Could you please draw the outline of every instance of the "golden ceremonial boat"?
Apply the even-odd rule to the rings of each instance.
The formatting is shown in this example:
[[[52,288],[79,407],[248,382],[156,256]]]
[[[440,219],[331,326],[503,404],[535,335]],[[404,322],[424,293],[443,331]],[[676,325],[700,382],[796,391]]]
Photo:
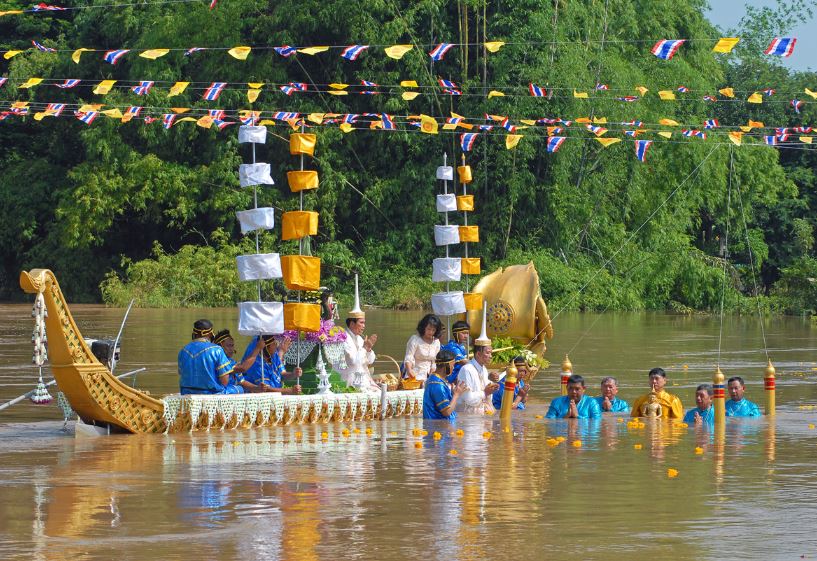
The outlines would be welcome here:
[[[186,395],[172,394],[158,399],[119,380],[93,354],[78,329],[54,274],[48,269],[34,269],[20,274],[20,286],[27,294],[42,294],[47,313],[45,320],[50,365],[57,384],[70,406],[84,423],[116,432],[145,433],[160,433],[205,430],[212,428],[230,429],[291,424],[374,419],[422,414],[423,389],[385,392],[385,396],[373,393],[327,394],[292,396],[275,393],[228,395]]]

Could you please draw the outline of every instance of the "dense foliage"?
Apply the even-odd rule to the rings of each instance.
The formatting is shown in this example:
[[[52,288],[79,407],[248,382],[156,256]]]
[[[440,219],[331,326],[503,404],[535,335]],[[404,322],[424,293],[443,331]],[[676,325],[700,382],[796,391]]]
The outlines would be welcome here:
[[[790,73],[760,53],[769,37],[782,34],[812,2],[754,12],[741,24],[739,48],[730,56],[712,55],[711,46],[720,33],[703,17],[704,0],[515,0],[493,4],[480,0],[275,1],[231,0],[210,11],[202,4],[135,4],[128,7],[0,18],[0,48],[29,48],[32,38],[64,51],[57,56],[37,51],[5,61],[4,76],[209,82],[319,83],[373,81],[386,86],[410,78],[429,85],[439,77],[457,81],[466,96],[428,94],[408,103],[396,95],[366,96],[285,95],[269,87],[252,107],[261,110],[449,115],[509,115],[516,118],[603,116],[612,121],[672,119],[699,128],[704,119],[717,118],[725,125],[745,124],[749,118],[777,125],[815,124],[813,104],[795,116],[785,96],[817,86],[814,73]],[[692,140],[654,143],[644,164],[634,159],[629,141],[609,148],[570,137],[557,154],[547,154],[540,136],[529,135],[513,150],[506,150],[501,136],[480,139],[468,162],[474,167],[477,210],[471,219],[481,227],[483,270],[533,260],[540,274],[543,295],[553,308],[602,309],[711,309],[719,307],[725,274],[727,307],[739,307],[744,296],[760,293],[782,311],[797,313],[815,310],[815,152]],[[0,122],[0,285],[3,297],[15,297],[19,270],[42,265],[53,269],[72,300],[99,300],[120,304],[135,296],[145,306],[225,305],[252,295],[255,288],[238,285],[234,256],[255,246],[240,236],[233,211],[249,207],[252,195],[238,186],[236,167],[251,156],[246,145],[238,145],[234,126],[223,132],[186,123],[169,129],[102,118],[89,127],[70,117],[33,122],[31,117]],[[321,189],[306,196],[306,207],[320,210],[320,232],[312,242],[313,253],[322,257],[324,283],[347,295],[352,272],[361,271],[367,299],[388,306],[420,306],[431,291],[430,262],[442,253],[433,244],[435,172],[443,154],[460,155],[456,135],[357,131],[347,134],[330,127],[317,130]],[[421,48],[394,62],[375,48],[353,63],[334,55],[280,58],[271,51],[255,51],[242,63],[217,50],[186,57],[179,50],[153,62],[130,54],[114,67],[89,54],[74,65],[67,53],[80,46],[100,49],[208,46],[432,43],[440,41],[470,42],[475,46],[450,51],[443,62],[434,64]],[[243,91],[227,90],[215,104],[201,101],[201,88],[168,100],[166,85],[137,100],[128,89],[117,89],[102,99],[85,86],[59,91],[52,87],[21,90],[12,79],[0,92],[0,99],[103,102],[115,105],[251,108]],[[703,102],[698,95],[673,103],[652,96],[637,103],[572,98],[572,89],[589,90],[599,81],[621,89],[643,84],[652,92],[684,85],[695,91],[778,89],[777,103]],[[288,210],[298,206],[283,177],[296,164],[286,148],[287,128],[278,126],[257,158],[272,163],[278,186],[260,191],[258,203]],[[692,39],[674,59],[664,62],[648,54],[648,42],[662,37]],[[261,238],[262,247],[290,254],[296,247],[273,232]],[[529,81],[555,91],[549,100],[523,94]],[[515,87],[520,95],[486,99],[490,89]],[[480,42],[505,40],[500,52],[486,56]],[[281,296],[281,283],[267,283],[265,297]]]

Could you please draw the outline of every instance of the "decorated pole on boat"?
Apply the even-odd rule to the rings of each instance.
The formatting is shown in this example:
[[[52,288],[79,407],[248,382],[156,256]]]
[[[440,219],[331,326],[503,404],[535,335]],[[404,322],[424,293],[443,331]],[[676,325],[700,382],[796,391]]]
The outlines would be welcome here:
[[[573,367],[571,362],[567,354],[561,365],[561,380],[560,384],[561,394],[559,395],[567,395],[567,387],[568,379],[573,373]]]
[[[776,395],[775,397],[776,389],[775,387],[776,383],[776,371],[770,360],[769,361],[764,373],[764,385],[766,396],[766,403],[765,414],[771,416],[775,416],[776,404]]]
[[[500,421],[503,428],[508,427],[510,424],[514,398],[514,391],[516,386],[518,371],[512,360],[506,371],[504,382],[504,389],[501,403],[500,416]]]
[[[713,377],[713,395],[714,417],[715,426],[716,428],[725,426],[725,377],[718,365]]]

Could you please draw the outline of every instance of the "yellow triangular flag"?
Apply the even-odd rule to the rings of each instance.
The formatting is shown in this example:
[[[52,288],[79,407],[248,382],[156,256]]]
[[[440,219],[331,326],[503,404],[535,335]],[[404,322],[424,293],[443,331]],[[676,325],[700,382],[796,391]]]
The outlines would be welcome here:
[[[596,140],[600,142],[604,147],[608,147],[613,144],[620,142],[621,142],[621,138],[601,138],[597,137]]]
[[[750,120],[749,119],[747,124],[749,127],[756,128],[764,128],[764,123],[759,121],[755,121]]]
[[[266,119],[262,120],[261,120],[258,124],[262,126],[273,126],[277,124],[275,120]]]
[[[172,97],[183,93],[190,83],[191,82],[176,82],[171,88],[168,94],[168,97]]]
[[[102,114],[112,118],[121,119],[122,115],[121,111],[117,108],[114,108],[110,109],[101,111]]]
[[[400,82],[400,86],[406,88],[415,88],[419,87],[417,82],[414,80],[403,80]]]
[[[505,95],[504,93],[496,90],[492,90],[487,94],[488,99],[490,99],[494,97],[504,97]]]
[[[443,130],[454,130],[457,128],[457,124],[453,123],[445,123],[442,127]]]
[[[607,123],[607,119],[604,117],[593,117],[593,123],[596,124],[605,124]]]
[[[19,54],[24,51],[16,50],[10,50],[6,52],[5,52],[3,56],[4,59],[8,60]]]
[[[251,51],[251,47],[247,46],[238,46],[232,48],[228,50],[228,54],[235,58],[239,60],[245,60]]]
[[[27,89],[37,85],[41,83],[45,79],[41,78],[29,78],[25,83],[20,85],[18,89]]]
[[[677,121],[670,119],[664,118],[659,120],[659,124],[666,126],[679,126],[679,124]]]
[[[318,124],[322,124],[324,118],[324,114],[322,113],[310,113],[307,118],[308,121]]]
[[[730,53],[732,50],[740,40],[740,38],[720,38],[712,50],[713,52],[722,53]]]
[[[668,139],[672,137],[672,132],[664,131],[660,131],[662,132],[658,132],[658,135]]]
[[[534,120],[525,119],[521,119],[520,122],[527,125],[534,126],[536,125],[536,121]]]
[[[302,53],[309,55],[313,55],[330,50],[328,46],[316,46],[314,47],[309,47],[302,49],[298,49],[297,52]]]
[[[719,93],[725,96],[730,98],[734,98],[735,96],[733,88],[729,87],[725,88],[723,88],[719,90],[718,89]]]
[[[348,92],[344,91],[334,90],[328,90],[326,93],[337,96],[343,96],[348,95]]]
[[[5,11],[0,11],[0,17],[8,15],[14,15],[21,14],[24,12],[21,10],[9,10]]]
[[[248,101],[253,104],[257,99],[262,90],[258,89],[249,89],[247,92]]]
[[[506,43],[502,41],[493,41],[484,43],[485,47],[489,52],[494,53],[498,52]]]
[[[203,128],[210,129],[213,123],[213,119],[210,115],[206,115],[199,118],[196,122],[197,125]]]
[[[96,88],[94,88],[93,93],[100,95],[104,95],[110,92],[111,88],[112,88],[116,81],[114,80],[103,80],[98,84]]]
[[[420,129],[422,133],[429,134],[438,134],[438,124],[435,119],[429,116],[425,115],[420,115],[421,124]]]
[[[190,108],[183,108],[175,107],[170,110],[177,114],[182,114],[190,111]]]
[[[815,99],[817,99],[817,92],[811,91],[810,89],[806,88],[804,89],[805,93]]]
[[[763,102],[763,98],[762,94],[758,92],[754,92],[754,93],[750,95],[747,99],[747,102],[756,104],[760,104]]]
[[[747,133],[751,132],[752,128],[751,126],[739,126],[739,127],[743,132]]]
[[[575,122],[581,124],[587,124],[591,123],[591,118],[581,117],[576,119],[575,118]]]
[[[176,122],[195,122],[198,120],[193,117],[187,116],[189,117],[184,117],[177,120]]]
[[[329,86],[330,88],[338,90],[343,90],[347,88],[349,84],[335,83],[330,83]]]
[[[508,134],[505,139],[505,145],[507,150],[510,150],[516,147],[520,141],[523,137],[523,135],[512,134]]]
[[[466,119],[466,117],[453,112],[451,112],[451,117],[457,119]]]
[[[812,144],[812,137],[810,136],[800,136],[799,139],[802,142],[806,144]]]
[[[341,123],[339,127],[342,132],[346,133],[350,132],[353,128],[351,124],[347,123]]]
[[[676,98],[675,93],[669,90],[663,90],[658,92],[658,94],[661,100],[675,100]]]
[[[736,131],[732,131],[728,133],[728,137],[730,141],[734,144],[738,146],[740,146],[742,142],[742,137],[743,133],[741,132]]]
[[[248,86],[253,89],[261,89],[264,85],[264,83],[247,83]]]
[[[79,107],[78,112],[82,113],[86,113],[96,111],[98,111],[105,105],[101,104],[84,104]]]
[[[418,92],[410,91],[408,92],[403,92],[401,96],[403,100],[405,100],[409,101],[414,99],[421,94]]]
[[[643,86],[638,86],[634,89],[642,96],[643,96],[649,91],[648,88],[647,88]]]
[[[49,113],[47,112],[40,112],[34,114],[34,119],[37,121],[41,121],[44,117],[49,115]]]
[[[413,45],[394,45],[384,49],[387,56],[390,58],[397,60],[401,59],[403,56],[413,48]]]
[[[461,122],[457,125],[461,128],[465,130],[472,130],[475,126],[464,122]],[[525,127],[517,127],[518,129],[521,128],[527,128]]]
[[[92,51],[92,49],[82,48],[81,48],[74,50],[71,56],[73,62],[77,64],[79,64],[82,53]]]
[[[151,49],[143,51],[139,55],[140,57],[148,59],[153,60],[157,59],[169,53],[169,49]]]
[[[588,99],[588,96],[589,97],[587,92],[577,92],[574,88],[573,93],[573,98]]]

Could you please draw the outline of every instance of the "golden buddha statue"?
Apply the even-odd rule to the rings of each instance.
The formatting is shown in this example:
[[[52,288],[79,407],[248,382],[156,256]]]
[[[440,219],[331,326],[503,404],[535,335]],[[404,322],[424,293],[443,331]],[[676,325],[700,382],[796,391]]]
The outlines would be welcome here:
[[[641,417],[655,418],[662,417],[663,409],[658,400],[658,396],[654,390],[649,395],[648,401],[642,405],[639,412]]]

